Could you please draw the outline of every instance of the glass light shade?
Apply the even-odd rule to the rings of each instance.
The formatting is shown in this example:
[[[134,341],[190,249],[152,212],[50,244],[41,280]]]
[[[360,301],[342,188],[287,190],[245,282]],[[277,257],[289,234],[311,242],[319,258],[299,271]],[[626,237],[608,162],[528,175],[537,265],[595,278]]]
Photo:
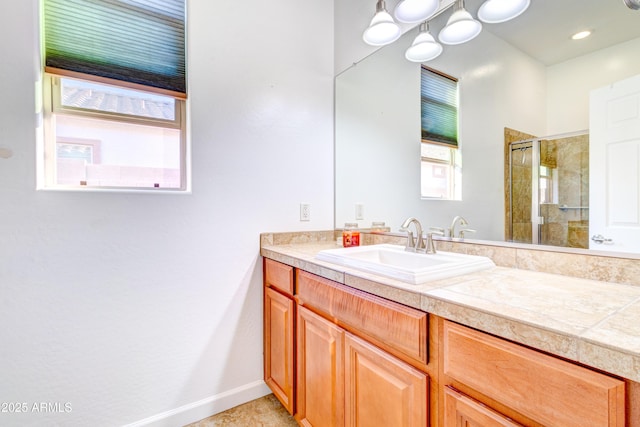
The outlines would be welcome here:
[[[640,0],[624,0],[625,5],[629,8],[633,10],[640,10]]]
[[[399,38],[401,34],[401,30],[400,29],[391,16],[385,9],[383,0],[379,0],[377,3],[376,12],[368,28],[363,32],[363,39],[367,44],[375,46],[382,46],[393,42]]]
[[[452,45],[461,44],[469,41],[476,37],[481,32],[482,24],[478,21],[473,19],[469,12],[464,9],[460,9],[455,11],[449,19],[446,26],[441,30],[438,37],[440,41],[445,44]]]
[[[443,46],[436,42],[433,36],[429,32],[426,26],[421,25],[419,33],[414,40],[411,46],[406,50],[405,55],[406,59],[413,62],[424,62],[432,60],[439,56],[443,50]]]
[[[486,0],[481,6],[478,12],[478,18],[482,21],[488,23],[501,23],[512,19],[523,13],[530,6],[530,0]]]
[[[424,21],[431,17],[438,10],[439,4],[439,0],[401,0],[396,6],[394,10],[394,15],[397,20],[404,23],[415,23]]]

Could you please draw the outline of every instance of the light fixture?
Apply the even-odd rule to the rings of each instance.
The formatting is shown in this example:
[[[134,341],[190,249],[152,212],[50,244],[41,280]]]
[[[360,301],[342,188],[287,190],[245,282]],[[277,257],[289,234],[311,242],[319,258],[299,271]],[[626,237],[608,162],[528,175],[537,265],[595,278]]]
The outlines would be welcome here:
[[[481,6],[478,12],[478,18],[482,21],[488,23],[501,23],[515,18],[524,12],[530,6],[530,0],[486,0]]]
[[[421,22],[418,33],[411,45],[405,52],[406,59],[415,62],[425,62],[436,58],[442,53],[443,47],[440,43],[448,45],[457,45],[470,41],[480,34],[482,30],[482,21],[488,23],[500,23],[513,19],[526,11],[530,5],[531,0],[484,0],[478,11],[478,21],[465,9],[464,0],[444,1],[444,7],[440,4],[444,0],[399,0],[394,10],[395,19],[387,12],[384,0],[377,0],[376,7],[376,12],[362,37],[365,43],[374,46],[383,46],[391,43],[400,38],[402,32],[397,22],[410,23]],[[434,15],[450,7],[454,10],[445,27],[441,29],[438,35],[439,42],[435,40],[429,31],[428,20]],[[623,0],[635,4],[640,4],[640,0]]]
[[[401,0],[396,6],[394,10],[394,15],[397,20],[404,23],[416,23],[427,20],[429,18],[439,9],[439,0]]]
[[[457,0],[454,7],[454,11],[444,28],[440,32],[438,37],[442,43],[450,45],[455,45],[464,43],[473,39],[481,32],[482,24],[471,16],[471,14],[464,9],[463,0]]]
[[[571,38],[574,40],[580,40],[585,38],[591,35],[591,31],[587,30],[583,31],[581,31],[574,34]]]
[[[623,0],[626,6],[631,9],[634,10],[640,10],[640,0]]]
[[[443,46],[436,42],[434,38],[429,31],[428,23],[425,22],[420,25],[418,34],[409,48],[406,50],[405,55],[406,59],[413,62],[424,62],[432,60],[439,56],[443,50]]]
[[[370,24],[363,34],[363,39],[367,44],[375,46],[382,46],[393,42],[399,38],[401,34],[400,29],[391,16],[386,10],[384,0],[378,0],[376,6],[376,13],[372,19]]]

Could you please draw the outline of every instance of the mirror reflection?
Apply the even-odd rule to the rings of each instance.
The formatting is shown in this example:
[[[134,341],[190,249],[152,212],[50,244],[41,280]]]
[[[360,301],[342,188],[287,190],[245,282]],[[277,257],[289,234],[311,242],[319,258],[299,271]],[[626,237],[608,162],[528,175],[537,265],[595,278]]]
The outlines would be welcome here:
[[[357,220],[360,227],[367,228],[374,222],[383,221],[395,232],[406,216],[415,216],[426,226],[448,229],[454,217],[463,216],[475,233],[464,236],[475,239],[503,241],[507,240],[575,247],[588,247],[592,243],[588,223],[590,211],[588,146],[589,134],[589,97],[591,91],[640,74],[640,14],[617,0],[534,0],[526,12],[512,21],[500,24],[484,24],[480,35],[468,43],[446,47],[440,56],[424,65],[457,79],[459,86],[459,150],[461,157],[461,200],[440,200],[421,197],[421,158],[420,97],[421,65],[405,60],[405,51],[417,34],[417,28],[341,73],[336,79],[335,163],[336,195],[336,228]],[[445,25],[450,13],[446,11],[428,23],[434,35]],[[537,174],[537,188],[517,187],[522,172],[531,186],[536,186],[528,175]],[[482,1],[466,0],[465,6],[475,17]],[[593,31],[590,37],[575,41],[570,36],[584,28]],[[530,208],[513,205],[512,197]],[[573,140],[585,133],[579,143]],[[520,171],[512,170],[519,163]]]

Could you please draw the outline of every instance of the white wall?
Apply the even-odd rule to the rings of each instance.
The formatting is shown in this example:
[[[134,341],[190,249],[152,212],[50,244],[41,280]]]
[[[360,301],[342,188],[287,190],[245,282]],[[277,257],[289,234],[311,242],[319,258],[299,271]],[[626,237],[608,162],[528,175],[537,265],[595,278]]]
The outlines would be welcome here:
[[[547,109],[548,135],[571,132],[589,128],[589,91],[640,74],[640,55],[636,54],[640,49],[640,38],[638,38],[570,60],[548,67],[547,74]]]
[[[0,161],[0,394],[2,402],[48,403],[71,403],[71,413],[0,414],[1,426],[110,426],[130,423],[177,426],[268,392],[262,380],[262,313],[259,232],[331,228],[333,224],[332,151],[333,5],[323,0],[267,2],[231,2],[189,1],[189,75],[193,184],[193,195],[49,192],[35,191],[35,85],[39,70],[36,47],[37,0],[13,2],[10,14],[0,14],[0,89],[4,102],[0,104],[0,148],[12,150],[14,156]],[[311,203],[312,222],[298,222],[300,201]]]

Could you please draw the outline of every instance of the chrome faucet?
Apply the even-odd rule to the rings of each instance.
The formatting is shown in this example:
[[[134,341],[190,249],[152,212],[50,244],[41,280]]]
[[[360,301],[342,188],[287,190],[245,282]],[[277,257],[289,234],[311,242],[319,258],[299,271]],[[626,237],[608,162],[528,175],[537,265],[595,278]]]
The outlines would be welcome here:
[[[459,216],[455,216],[450,226],[449,231],[449,237],[456,237],[455,234],[455,229],[456,225],[464,226],[468,226],[468,222],[463,217]]]
[[[423,237],[423,232],[422,227],[420,223],[417,219],[413,217],[408,217],[403,223],[400,228],[400,231],[407,232],[407,242],[405,250],[412,252],[426,252],[425,245]],[[414,239],[413,232],[409,228],[412,223],[415,227],[417,237]]]
[[[455,216],[453,220],[449,229],[449,237],[453,238],[457,237],[460,238],[464,238],[464,233],[467,232],[471,233],[475,232],[475,230],[467,228],[460,230],[456,237],[455,231],[456,225],[463,226],[467,226],[469,225],[465,218],[459,216]]]

